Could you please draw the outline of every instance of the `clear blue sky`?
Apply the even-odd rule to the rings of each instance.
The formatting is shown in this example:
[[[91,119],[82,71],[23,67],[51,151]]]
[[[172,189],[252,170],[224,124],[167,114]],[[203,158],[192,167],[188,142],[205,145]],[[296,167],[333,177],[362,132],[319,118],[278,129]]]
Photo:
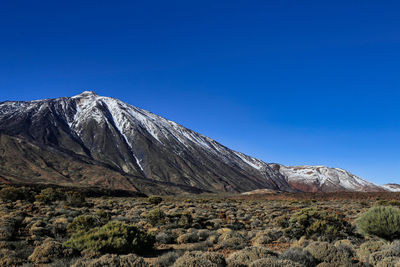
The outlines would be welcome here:
[[[0,100],[27,100],[75,95],[84,90],[95,90],[99,95],[112,96],[165,117],[210,137],[229,147],[270,162],[277,162],[289,165],[318,164],[344,168],[362,177],[378,183],[400,182],[400,1],[353,1],[213,1],[0,1]]]

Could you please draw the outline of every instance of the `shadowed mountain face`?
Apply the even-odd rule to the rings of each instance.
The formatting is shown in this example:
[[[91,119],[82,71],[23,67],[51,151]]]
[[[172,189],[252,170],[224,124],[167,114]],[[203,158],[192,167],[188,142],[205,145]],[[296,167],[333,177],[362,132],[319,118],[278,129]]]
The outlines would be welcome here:
[[[50,99],[27,102],[4,102],[0,104],[0,133],[9,137],[13,136],[58,155],[61,162],[67,155],[71,158],[88,161],[94,165],[101,165],[111,171],[137,178],[165,182],[212,191],[247,191],[259,188],[269,188],[277,190],[292,191],[285,177],[264,162],[231,150],[211,139],[149,112],[132,106],[116,99],[99,96],[92,92],[83,92],[82,94],[69,98]],[[75,183],[77,178],[73,171],[65,176],[62,171],[57,176],[49,177],[49,182],[58,183],[65,180]],[[114,185],[87,177],[84,183],[108,186]],[[130,189],[135,188],[135,179],[131,178],[129,183],[122,183],[118,186]],[[7,179],[7,170],[4,170],[3,178]],[[38,177],[29,176],[32,182]]]
[[[95,186],[118,189],[137,190],[146,193],[171,193],[212,191],[244,192],[259,189],[267,189],[285,191],[304,191],[308,192],[325,191],[375,191],[384,189],[342,170],[316,166],[287,167],[277,164],[270,164],[232,150],[209,138],[181,126],[176,123],[113,98],[99,96],[92,92],[86,91],[76,96],[25,102],[14,102],[8,101],[0,103],[0,182],[55,183],[64,185]]]

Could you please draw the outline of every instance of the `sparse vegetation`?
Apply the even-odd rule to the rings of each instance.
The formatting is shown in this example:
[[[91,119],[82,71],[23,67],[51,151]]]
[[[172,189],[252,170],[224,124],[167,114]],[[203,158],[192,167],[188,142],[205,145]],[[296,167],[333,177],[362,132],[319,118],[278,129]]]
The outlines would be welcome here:
[[[157,205],[161,203],[162,202],[162,198],[158,196],[152,196],[148,198],[148,202],[151,204]]]
[[[268,195],[269,200],[247,197],[205,195],[186,197],[166,196],[157,204],[144,198],[103,196],[75,189],[35,188],[12,186],[3,186],[4,191],[0,203],[0,266],[34,265],[63,266],[99,266],[103,265],[122,266],[219,266],[223,267],[246,266],[307,266],[368,266],[400,266],[400,242],[393,239],[397,237],[395,221],[399,194],[390,194],[394,199],[386,199],[381,195],[377,201],[374,194],[366,194],[354,201],[353,195],[338,193],[338,200],[322,200],[319,194],[308,195],[308,199],[301,199],[306,195],[299,194],[299,199],[294,199],[292,194]],[[380,208],[379,216],[370,212]],[[368,232],[361,229],[365,221],[367,226]],[[343,195],[352,201],[341,199]],[[378,219],[382,219],[381,223],[374,224]],[[356,225],[360,233],[354,231]]]
[[[7,187],[3,187],[0,191],[0,199],[4,201],[9,201],[13,202],[19,200],[31,200],[31,198],[29,194],[25,188],[21,187],[5,186]]]

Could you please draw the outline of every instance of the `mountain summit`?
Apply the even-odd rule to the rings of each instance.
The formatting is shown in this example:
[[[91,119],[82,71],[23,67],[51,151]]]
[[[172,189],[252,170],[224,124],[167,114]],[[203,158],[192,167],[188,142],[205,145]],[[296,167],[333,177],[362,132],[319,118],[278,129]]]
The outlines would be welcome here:
[[[65,185],[96,186],[151,192],[212,191],[242,192],[265,188],[282,191],[383,190],[374,184],[357,180],[361,186],[348,186],[346,179],[353,176],[348,173],[329,181],[333,183],[339,181],[339,186],[326,186],[313,182],[313,188],[301,185],[299,175],[306,178],[309,172],[314,172],[316,176],[319,172],[308,169],[301,172],[295,169],[276,164],[270,164],[230,149],[209,138],[150,112],[133,106],[114,98],[100,96],[92,91],[85,91],[76,96],[32,101],[8,101],[0,103],[0,155],[0,181],[7,182],[46,183],[56,183]]]

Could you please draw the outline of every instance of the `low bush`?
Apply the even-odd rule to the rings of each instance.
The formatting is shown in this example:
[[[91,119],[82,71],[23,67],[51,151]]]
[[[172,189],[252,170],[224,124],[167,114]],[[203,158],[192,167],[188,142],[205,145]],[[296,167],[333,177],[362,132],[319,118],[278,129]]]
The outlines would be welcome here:
[[[380,250],[385,244],[383,241],[379,240],[380,241],[371,240],[363,243],[362,243],[357,251],[357,255],[359,259],[363,261],[367,261],[370,255],[371,254]]]
[[[396,262],[400,259],[400,255],[394,251],[389,249],[383,249],[385,250],[378,251],[371,254],[369,258],[369,262],[374,266],[377,266],[379,263],[384,264],[382,263],[386,261],[384,260],[390,259],[393,261],[397,258]],[[380,265],[383,266],[394,266],[394,264],[390,264],[388,265]]]
[[[242,249],[247,246],[247,243],[245,239],[241,237],[232,237],[227,239],[226,239],[219,243],[221,248],[227,249],[226,248],[237,250]]]
[[[157,258],[154,264],[155,267],[167,267],[173,265],[174,263],[180,256],[177,252],[169,252],[167,253],[162,255]]]
[[[4,201],[9,201],[13,202],[19,200],[31,200],[31,197],[29,193],[25,188],[14,187],[12,186],[9,186],[5,187],[0,190],[0,199]]]
[[[157,205],[161,203],[163,200],[161,197],[157,196],[152,196],[148,198],[148,202],[151,204]]]
[[[40,202],[42,202],[48,204],[58,200],[65,200],[65,194],[59,189],[49,188],[48,188],[41,190],[41,191],[37,196],[36,194],[35,199]]]
[[[377,267],[385,267],[392,266],[399,267],[400,265],[400,258],[398,257],[387,257],[382,260],[375,265]]]
[[[273,229],[258,233],[254,239],[253,242],[254,245],[261,245],[270,244],[282,237],[283,233],[282,231],[272,230]]]
[[[325,262],[333,264],[339,266],[352,266],[352,255],[349,255],[346,250],[336,248],[335,246],[330,243],[326,242],[313,242],[308,245],[304,250],[307,251],[319,262]]]
[[[88,215],[82,215],[73,219],[73,220],[67,227],[67,231],[69,232],[88,231],[93,228],[96,227],[103,225],[102,221],[97,217],[96,216]]]
[[[8,241],[13,239],[14,237],[15,239],[15,233],[17,232],[18,224],[19,224],[17,220],[11,216],[2,216],[4,217],[0,217],[0,240],[3,240]]]
[[[376,201],[375,205],[378,206],[395,206],[400,207],[400,201],[398,200],[380,200]]]
[[[111,215],[107,212],[103,210],[99,210],[95,212],[95,215],[102,221],[107,222],[111,220]]]
[[[67,255],[66,254],[62,245],[62,244],[56,241],[50,239],[46,239],[40,246],[36,247],[34,251],[30,257],[29,255],[29,260],[35,263],[36,264],[47,263],[51,262],[55,259],[60,258]]]
[[[323,210],[319,210],[316,208],[304,208],[299,211],[293,215],[289,221],[289,225],[286,230],[291,237],[296,237],[297,239],[304,235],[308,238],[318,238],[330,241],[340,238],[344,238],[348,235],[352,234],[352,227],[349,223],[344,220],[344,216],[330,211]]]
[[[3,249],[0,249],[0,266],[18,266],[22,265],[23,261],[23,259],[13,250],[5,249],[1,248]]]
[[[400,209],[396,207],[388,206],[376,206],[371,208],[360,216],[356,221],[356,225],[360,232],[366,235],[371,235],[376,236],[389,241],[392,241],[400,238]]]
[[[165,213],[159,209],[154,209],[148,213],[146,217],[149,223],[153,225],[154,226],[160,224],[164,222],[166,217]]]
[[[66,201],[67,205],[75,207],[80,207],[86,204],[86,199],[84,194],[79,192],[74,191],[70,191],[66,193]]]
[[[181,235],[177,238],[177,242],[180,244],[193,243],[198,242],[198,237],[197,232],[189,232],[191,233],[186,233]]]
[[[165,244],[171,244],[175,243],[176,239],[176,237],[173,233],[169,232],[161,232],[156,235],[156,240],[158,243]]]
[[[272,257],[277,259],[277,254],[271,251],[264,247],[248,247],[244,249],[233,253],[228,257],[228,263],[233,263],[237,264],[248,265],[253,262],[260,259],[264,258],[268,258]]]
[[[82,259],[77,261],[72,267],[91,267],[108,266],[131,267],[131,266],[140,267],[149,267],[149,266],[144,260],[142,257],[139,257],[134,254],[122,255],[107,254],[100,257],[101,258],[89,259]]]
[[[170,224],[175,225],[176,227],[183,228],[187,228],[185,229],[192,227],[193,222],[193,218],[190,214],[186,213],[177,213],[175,214],[171,214],[167,215],[168,220]]]
[[[288,260],[286,260],[278,259],[273,257],[269,257],[267,258],[263,258],[255,261],[248,265],[250,267],[267,267],[265,266],[272,267],[289,267],[287,266],[294,267],[303,267],[304,265]]]
[[[114,253],[121,254],[134,252],[135,253],[140,253],[152,249],[155,242],[154,236],[140,230],[135,226],[116,221],[112,221],[101,227],[97,227],[87,231],[79,231],[73,234],[69,240],[64,243],[65,246],[81,251],[86,249],[100,252],[101,253]]]
[[[280,259],[289,260],[299,263],[306,267],[311,267],[316,265],[316,261],[312,255],[307,251],[302,250],[304,249],[298,248],[289,248],[281,254],[279,256]]]
[[[216,253],[208,252],[204,252],[194,251],[192,252],[187,252],[176,260],[173,266],[176,267],[209,267],[207,266],[214,267],[225,267],[226,265],[225,258],[221,255]]]

